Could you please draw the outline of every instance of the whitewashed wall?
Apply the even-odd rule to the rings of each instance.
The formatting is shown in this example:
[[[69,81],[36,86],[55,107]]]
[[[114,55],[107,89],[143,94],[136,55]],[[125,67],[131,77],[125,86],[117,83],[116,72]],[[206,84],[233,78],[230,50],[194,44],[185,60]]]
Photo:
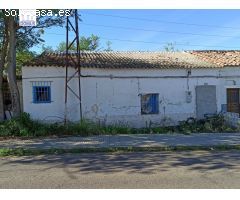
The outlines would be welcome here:
[[[115,69],[94,69],[86,68],[82,69],[83,76],[81,80],[82,90],[82,109],[83,117],[97,122],[100,121],[107,124],[114,124],[118,123],[127,124],[137,127],[142,127],[151,122],[158,124],[175,123],[180,120],[184,120],[190,117],[196,117],[196,100],[195,87],[198,85],[216,85],[217,91],[217,105],[218,111],[221,111],[221,104],[226,104],[226,87],[240,87],[240,68],[229,68],[219,70],[213,69],[198,69],[192,70],[189,79],[186,78],[187,70],[183,69],[166,70],[148,69],[123,69],[119,70]],[[65,111],[64,106],[64,99],[65,69],[60,67],[23,67],[23,93],[24,111],[30,113],[34,119],[52,121],[63,120]],[[32,92],[31,81],[52,81],[52,103],[46,104],[36,104],[32,103]],[[159,114],[147,115],[141,115],[140,98],[139,94],[145,93],[159,93]],[[67,115],[70,121],[78,121],[80,117],[79,110],[79,100],[69,92],[68,113]],[[189,84],[189,91],[192,91],[192,99],[191,103],[186,103],[186,93]],[[78,92],[78,83],[77,78],[70,82],[75,91]],[[69,73],[73,73],[73,68]],[[235,85],[233,83],[234,79]]]

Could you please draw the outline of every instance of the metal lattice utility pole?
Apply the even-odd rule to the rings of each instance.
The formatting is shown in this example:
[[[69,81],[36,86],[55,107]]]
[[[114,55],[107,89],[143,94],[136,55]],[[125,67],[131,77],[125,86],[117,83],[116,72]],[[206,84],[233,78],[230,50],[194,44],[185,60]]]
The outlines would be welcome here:
[[[67,123],[68,119],[68,94],[69,92],[73,93],[75,97],[79,100],[79,104],[80,120],[82,120],[82,112],[81,91],[81,81],[80,77],[81,77],[80,56],[79,35],[79,30],[78,26],[79,18],[77,9],[73,9],[75,10],[71,10],[71,15],[67,16],[66,25],[66,67],[65,88],[65,113],[64,120],[65,124]],[[78,92],[75,92],[71,87],[69,83],[72,79],[77,77],[78,79]],[[69,67],[70,67],[76,70],[73,74],[69,75]],[[77,49],[74,53],[70,51],[71,47],[73,47],[75,44]],[[75,33],[73,39],[70,39],[69,34],[71,32]]]

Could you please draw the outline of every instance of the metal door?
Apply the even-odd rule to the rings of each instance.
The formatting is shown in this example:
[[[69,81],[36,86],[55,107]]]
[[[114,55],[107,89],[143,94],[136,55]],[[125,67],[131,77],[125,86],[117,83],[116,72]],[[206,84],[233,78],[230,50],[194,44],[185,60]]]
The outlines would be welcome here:
[[[216,93],[216,86],[212,85],[204,85],[200,86],[196,86],[196,114],[198,119],[202,119],[203,118],[208,114],[216,114],[217,112]]]

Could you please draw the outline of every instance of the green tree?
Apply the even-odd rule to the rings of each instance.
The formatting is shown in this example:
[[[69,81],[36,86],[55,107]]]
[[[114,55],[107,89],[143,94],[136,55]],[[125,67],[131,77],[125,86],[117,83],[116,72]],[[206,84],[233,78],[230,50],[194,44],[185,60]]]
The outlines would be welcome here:
[[[176,44],[174,41],[174,43],[172,42],[167,43],[164,47],[163,47],[166,52],[170,52],[179,51],[175,48]]]
[[[37,55],[37,54],[38,53],[27,50],[24,50],[22,51],[18,51],[16,54],[16,73],[17,75],[21,75],[21,68],[25,62],[26,63],[28,61],[30,61],[34,59]]]
[[[13,116],[18,116],[20,113],[20,100],[19,93],[16,82],[17,62],[17,57],[20,58],[26,57],[26,51],[30,48],[44,41],[41,37],[44,33],[44,29],[54,26],[63,26],[64,22],[64,16],[54,16],[56,15],[48,16],[37,16],[37,22],[38,20],[37,26],[31,27],[20,27],[18,24],[18,18],[16,17],[6,15],[7,11],[5,10],[0,10],[0,37],[1,43],[0,48],[1,46],[0,57],[0,89],[2,86],[2,79],[3,71],[6,70],[7,74],[8,82],[11,94],[12,104]],[[2,99],[2,89],[1,88],[0,94],[0,120],[4,118],[2,112],[3,108]],[[53,14],[58,12],[58,10],[52,10]],[[25,56],[20,56],[25,50]]]
[[[45,52],[54,52],[53,48],[50,46],[48,46],[42,45],[42,50],[40,51]]]
[[[60,42],[56,49],[58,51],[62,52],[66,51],[66,42]],[[69,50],[71,50],[76,51],[77,49],[74,43]]]
[[[80,37],[79,43],[80,45],[80,50],[83,50],[94,51],[98,49],[100,41],[99,42],[100,38],[99,37],[93,34],[89,37],[83,37],[85,36]]]
[[[79,42],[80,50],[94,51],[98,50],[100,42],[100,38],[97,36],[93,34],[89,37],[85,37],[83,36],[79,38]],[[66,42],[61,42],[57,47],[56,51],[62,51],[60,52],[66,51]],[[70,49],[71,50],[76,51],[76,45],[72,45]]]
[[[112,42],[111,41],[107,41],[106,43],[106,47],[105,51],[112,51],[111,44],[112,46]]]

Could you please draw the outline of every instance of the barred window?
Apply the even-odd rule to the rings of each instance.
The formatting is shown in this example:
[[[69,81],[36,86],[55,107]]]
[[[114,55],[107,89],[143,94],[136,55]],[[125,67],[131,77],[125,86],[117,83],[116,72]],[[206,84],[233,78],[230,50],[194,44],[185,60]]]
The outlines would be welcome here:
[[[50,103],[51,101],[51,82],[32,82],[33,92],[33,103]]]
[[[141,114],[158,114],[159,112],[159,95],[157,94],[142,94],[141,97]]]

